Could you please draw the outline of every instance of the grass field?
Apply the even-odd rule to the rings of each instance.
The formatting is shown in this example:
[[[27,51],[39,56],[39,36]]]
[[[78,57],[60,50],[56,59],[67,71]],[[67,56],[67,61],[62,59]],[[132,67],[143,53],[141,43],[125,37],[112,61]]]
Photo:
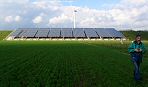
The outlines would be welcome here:
[[[104,42],[98,41],[100,42],[84,41],[79,42],[77,41],[73,42],[67,41],[55,41],[27,42],[13,42],[1,41],[0,44],[0,87],[148,87],[148,57],[148,53],[145,55],[143,63],[141,67],[142,74],[143,78],[143,82],[137,83],[133,80],[133,65],[127,52],[127,48],[130,42],[125,42],[123,46],[118,42]],[[145,42],[147,49],[148,47],[148,42]]]
[[[0,31],[0,87],[148,87],[148,52],[145,54],[143,63],[141,67],[142,74],[143,78],[143,81],[138,83],[133,80],[133,65],[127,52],[128,45],[132,42],[126,41],[122,46],[119,41],[33,41],[35,42],[29,41],[2,41],[11,31]],[[130,40],[133,39],[136,32],[129,32],[131,33],[124,32],[125,36],[127,36]],[[148,42],[145,41],[146,48],[148,49]],[[148,35],[144,32],[145,38],[146,39]]]

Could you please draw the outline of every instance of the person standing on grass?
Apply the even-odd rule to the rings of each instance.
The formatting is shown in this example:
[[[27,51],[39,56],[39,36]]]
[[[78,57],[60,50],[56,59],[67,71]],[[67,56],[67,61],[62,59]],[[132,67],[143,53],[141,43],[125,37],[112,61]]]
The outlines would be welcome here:
[[[128,50],[131,55],[132,60],[135,68],[134,71],[134,78],[137,82],[137,80],[141,80],[140,71],[140,63],[142,63],[143,54],[145,53],[145,49],[144,45],[141,41],[141,35],[137,35],[135,38],[135,41],[133,42],[132,43],[129,47]]]

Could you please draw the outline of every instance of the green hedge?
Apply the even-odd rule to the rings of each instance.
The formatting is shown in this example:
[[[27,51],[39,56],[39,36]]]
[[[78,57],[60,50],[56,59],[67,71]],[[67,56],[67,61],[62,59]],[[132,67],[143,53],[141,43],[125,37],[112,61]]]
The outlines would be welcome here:
[[[136,35],[139,34],[141,35],[143,40],[148,40],[148,31],[121,31],[125,36],[126,38],[130,40],[134,40]]]

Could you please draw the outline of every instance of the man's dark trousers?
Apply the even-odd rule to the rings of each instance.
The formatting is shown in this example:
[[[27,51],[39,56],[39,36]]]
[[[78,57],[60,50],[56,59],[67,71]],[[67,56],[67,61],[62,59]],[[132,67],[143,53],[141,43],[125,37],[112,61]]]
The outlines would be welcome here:
[[[142,58],[141,53],[132,53],[132,60],[135,68],[134,71],[134,76],[135,80],[140,80],[141,79],[140,72],[140,63],[142,62]]]

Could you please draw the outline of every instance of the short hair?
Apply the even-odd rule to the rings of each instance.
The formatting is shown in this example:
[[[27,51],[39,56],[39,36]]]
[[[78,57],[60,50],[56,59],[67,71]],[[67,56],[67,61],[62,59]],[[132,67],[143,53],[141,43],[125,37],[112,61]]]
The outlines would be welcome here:
[[[137,37],[135,38],[140,37],[142,36],[139,34],[135,36]]]

